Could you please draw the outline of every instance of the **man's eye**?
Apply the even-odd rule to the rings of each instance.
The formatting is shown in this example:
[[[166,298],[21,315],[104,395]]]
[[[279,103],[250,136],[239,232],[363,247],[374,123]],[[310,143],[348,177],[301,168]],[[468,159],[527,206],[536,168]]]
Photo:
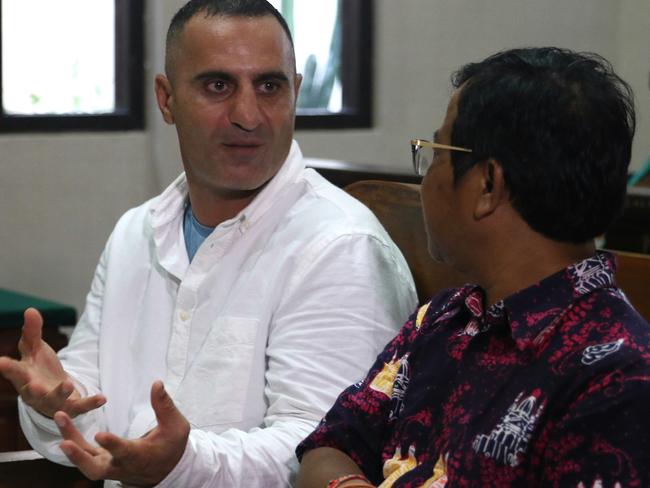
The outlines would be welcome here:
[[[221,80],[216,80],[218,81],[213,81],[208,84],[208,89],[213,92],[217,93],[221,93],[227,90],[227,86],[226,82]]]
[[[280,88],[279,87],[278,83],[271,81],[267,81],[263,83],[262,82],[261,89],[264,93],[272,93],[278,90]]]

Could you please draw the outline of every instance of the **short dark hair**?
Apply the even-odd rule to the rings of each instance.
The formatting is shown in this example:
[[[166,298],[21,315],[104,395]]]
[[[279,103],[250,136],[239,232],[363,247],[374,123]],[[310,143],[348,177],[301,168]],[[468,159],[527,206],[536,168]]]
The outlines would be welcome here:
[[[290,29],[286,21],[279,11],[271,4],[265,0],[190,0],[176,12],[170,23],[167,33],[166,40],[166,70],[169,74],[169,66],[167,65],[170,55],[170,48],[181,32],[188,21],[196,15],[201,12],[205,13],[206,17],[218,16],[231,17],[248,17],[252,18],[256,17],[271,16],[275,17],[287,36],[293,49],[293,40]]]
[[[516,49],[500,52],[480,62],[468,64],[452,75],[452,86],[459,88],[458,113],[452,129],[452,145],[473,148],[472,155],[453,154],[454,176],[457,181],[476,162],[493,158],[501,164],[513,206],[532,229],[556,241],[581,243],[602,234],[621,211],[624,204],[632,141],[635,129],[635,117],[632,91],[628,84],[615,74],[609,62],[594,53],[580,53],[554,47]]]

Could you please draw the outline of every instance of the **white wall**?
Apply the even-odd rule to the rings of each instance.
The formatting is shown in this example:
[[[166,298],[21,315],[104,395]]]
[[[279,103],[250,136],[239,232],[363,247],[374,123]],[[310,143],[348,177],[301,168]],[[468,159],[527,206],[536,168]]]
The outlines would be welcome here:
[[[81,306],[97,259],[114,222],[125,209],[154,194],[145,133],[123,134],[0,136],[1,172],[0,189],[0,287],[15,289]]]
[[[296,136],[307,156],[351,161],[404,170],[409,170],[409,138],[429,136],[443,116],[449,92],[449,74],[459,66],[505,48],[528,45],[555,45],[598,52],[611,60],[618,71],[636,88],[639,110],[639,127],[632,166],[637,169],[650,153],[650,93],[648,89],[650,2],[646,0],[457,0],[376,0],[375,55],[375,123],[372,129],[333,131],[299,131]],[[0,136],[0,286],[37,294],[81,307],[98,257],[115,220],[126,209],[157,193],[181,170],[174,128],[162,124],[152,98],[153,74],[162,69],[164,36],[168,21],[184,0],[147,0],[147,131],[130,133]]]
[[[620,76],[630,83],[635,93],[635,97],[637,113],[637,131],[633,146],[632,169],[639,169],[650,156],[650,0],[626,0],[619,2],[615,2],[620,10],[617,34],[616,53],[612,61]]]

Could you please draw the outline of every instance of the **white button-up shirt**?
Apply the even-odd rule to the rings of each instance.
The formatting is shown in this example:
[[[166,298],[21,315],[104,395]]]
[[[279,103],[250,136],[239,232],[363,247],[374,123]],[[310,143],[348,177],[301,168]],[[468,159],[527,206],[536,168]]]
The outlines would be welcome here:
[[[192,427],[184,456],[160,486],[183,487],[262,487],[285,486],[290,478],[296,444],[313,429],[343,388],[363,377],[375,356],[405,320],[416,304],[415,286],[404,258],[369,210],[306,166],[295,141],[285,164],[248,207],[214,229],[189,263],[183,236],[183,211],[187,196],[187,184],[183,174],[159,196],[125,214],[116,225],[99,262],[85,309],[67,347],[59,353],[63,366],[87,395],[101,392],[109,399],[105,406],[74,419],[87,439],[104,430],[129,438],[141,436],[157,424],[149,399],[151,384],[159,378]],[[61,438],[53,422],[20,403],[21,425],[33,448],[53,461],[70,464],[58,447]]]

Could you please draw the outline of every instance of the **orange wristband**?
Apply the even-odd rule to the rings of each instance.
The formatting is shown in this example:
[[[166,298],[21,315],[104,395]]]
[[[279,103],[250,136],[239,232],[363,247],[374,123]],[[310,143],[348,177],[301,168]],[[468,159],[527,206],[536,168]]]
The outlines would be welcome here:
[[[335,479],[330,480],[326,488],[339,488],[341,484],[346,483],[344,482],[355,480],[361,481],[364,483],[362,484],[347,485],[347,486],[343,488],[368,488],[374,486],[364,475],[358,474],[348,474]]]

